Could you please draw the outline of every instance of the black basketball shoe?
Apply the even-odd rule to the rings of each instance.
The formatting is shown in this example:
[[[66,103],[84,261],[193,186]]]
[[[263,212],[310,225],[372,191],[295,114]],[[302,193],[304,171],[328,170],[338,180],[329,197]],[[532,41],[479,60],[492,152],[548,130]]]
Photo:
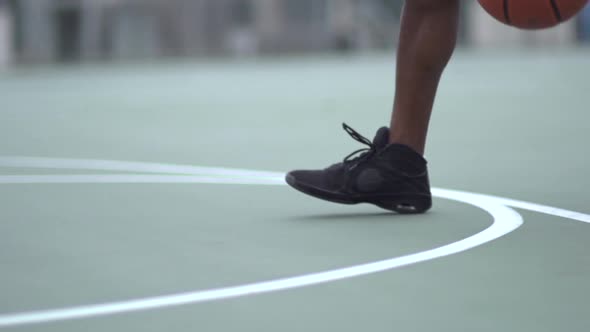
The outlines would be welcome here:
[[[428,210],[432,204],[426,161],[423,157],[408,146],[397,144],[388,145],[389,131],[387,127],[380,128],[372,142],[344,123],[343,129],[354,139],[369,147],[354,152],[348,156],[341,162],[322,170],[297,170],[286,174],[286,182],[295,189],[311,196],[333,202],[347,204],[369,203],[374,204],[382,208],[404,214],[422,213]]]

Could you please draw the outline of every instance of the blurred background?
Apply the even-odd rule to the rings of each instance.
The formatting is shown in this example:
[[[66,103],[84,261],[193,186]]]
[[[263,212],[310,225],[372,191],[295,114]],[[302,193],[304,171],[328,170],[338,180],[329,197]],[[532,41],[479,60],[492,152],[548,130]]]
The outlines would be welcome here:
[[[395,46],[402,1],[395,0],[117,0],[0,0],[0,67],[37,63],[76,63],[92,61],[140,60],[179,57],[224,57],[316,52],[353,52],[391,48]],[[590,43],[590,6],[575,19],[554,29],[536,32],[526,32],[508,28],[496,22],[484,12],[475,1],[464,1],[461,40],[462,45],[475,48],[523,46],[528,47],[569,47],[581,43]]]

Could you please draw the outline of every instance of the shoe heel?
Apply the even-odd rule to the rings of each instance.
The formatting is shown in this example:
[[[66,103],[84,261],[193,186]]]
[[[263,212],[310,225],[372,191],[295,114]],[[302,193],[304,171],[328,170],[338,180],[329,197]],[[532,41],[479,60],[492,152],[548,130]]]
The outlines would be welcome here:
[[[396,212],[400,214],[416,214],[423,213],[431,208],[432,204],[431,198],[427,196],[416,196],[414,197],[410,197],[398,198],[390,200],[378,202],[376,205],[384,209]]]

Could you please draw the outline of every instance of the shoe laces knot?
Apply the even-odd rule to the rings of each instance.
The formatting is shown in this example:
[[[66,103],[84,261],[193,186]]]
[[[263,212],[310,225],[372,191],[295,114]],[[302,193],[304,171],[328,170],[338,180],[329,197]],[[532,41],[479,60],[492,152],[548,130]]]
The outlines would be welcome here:
[[[342,124],[344,130],[355,140],[369,147],[367,148],[360,149],[353,152],[343,159],[343,164],[350,165],[350,169],[355,167],[362,162],[368,159],[372,156],[377,152],[377,146],[370,140],[360,134],[355,130],[349,126],[345,123]]]

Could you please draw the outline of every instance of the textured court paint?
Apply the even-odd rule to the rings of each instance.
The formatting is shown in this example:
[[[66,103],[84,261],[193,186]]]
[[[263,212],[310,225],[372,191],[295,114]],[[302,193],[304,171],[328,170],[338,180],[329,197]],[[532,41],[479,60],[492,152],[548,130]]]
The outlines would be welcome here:
[[[239,286],[112,303],[0,316],[0,327],[39,323],[152,309],[238,297],[319,284],[388,270],[461,252],[494,240],[518,228],[522,223],[522,217],[508,206],[515,207],[590,223],[590,215],[536,204],[487,195],[435,188],[432,195],[473,205],[483,209],[493,216],[494,222],[489,228],[466,239],[444,246],[426,251],[382,261],[335,270],[295,277]],[[133,163],[110,161],[101,161],[93,165],[91,160],[76,160],[37,158],[6,157],[0,159],[0,166],[11,167],[32,167],[77,169],[75,165],[81,166],[85,169],[102,170],[100,165],[105,165],[111,170],[125,168],[129,172],[136,166],[143,171],[150,169],[166,169],[168,174],[181,169],[183,175],[187,170],[201,175],[199,176],[131,175],[86,175],[0,176],[0,183],[184,183],[207,183],[284,185],[282,173],[248,171],[208,168],[157,164]],[[258,180],[253,174],[260,174]],[[231,173],[231,178],[224,177]]]

